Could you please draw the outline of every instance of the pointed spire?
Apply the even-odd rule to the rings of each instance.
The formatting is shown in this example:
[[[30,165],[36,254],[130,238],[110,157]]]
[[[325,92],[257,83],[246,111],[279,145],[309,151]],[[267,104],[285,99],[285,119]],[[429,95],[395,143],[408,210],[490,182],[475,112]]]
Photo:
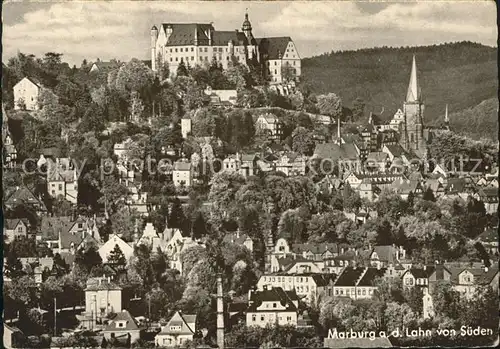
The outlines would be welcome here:
[[[417,76],[417,71],[415,55],[413,55],[412,69],[411,70],[409,85],[406,100],[406,102],[413,102],[420,101],[420,89],[418,85]]]

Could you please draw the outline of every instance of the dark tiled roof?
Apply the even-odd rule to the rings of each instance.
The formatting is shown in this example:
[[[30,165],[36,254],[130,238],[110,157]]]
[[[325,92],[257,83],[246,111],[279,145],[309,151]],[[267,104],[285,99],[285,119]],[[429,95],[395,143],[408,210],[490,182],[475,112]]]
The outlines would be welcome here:
[[[15,218],[17,219],[4,219],[5,229],[10,230],[11,230],[15,229],[20,222],[23,222],[27,227],[29,224],[29,223],[27,219],[19,219]]]
[[[29,204],[38,206],[41,209],[45,211],[46,209],[45,205],[30,191],[27,187],[23,186],[14,191],[11,195],[6,201],[6,205],[12,205]]]
[[[361,268],[346,267],[342,273],[339,276],[335,282],[335,286],[355,286],[358,280],[361,276],[365,270],[365,268]]]
[[[408,270],[415,278],[420,279],[424,279],[429,278],[436,270],[437,269],[433,266],[427,266],[425,269],[421,268],[412,268]],[[444,271],[441,269],[439,270],[440,274]]]
[[[330,159],[334,161],[341,159],[347,159],[351,160],[358,159],[358,154],[355,145],[352,143],[345,143],[341,145],[336,144],[332,143],[326,143],[322,144],[317,144],[315,149],[314,154],[323,159]]]
[[[191,162],[178,161],[174,163],[174,170],[177,171],[189,171],[191,168]]]
[[[166,32],[168,26],[172,26],[172,32],[167,42],[166,46],[170,46],[195,45],[195,31],[197,34],[198,44],[203,45],[207,45],[209,41],[208,36],[204,33],[210,29],[213,30],[212,24],[181,23],[165,23],[161,25]]]
[[[394,145],[386,145],[384,146],[388,148],[387,149],[392,155],[396,157],[400,157],[403,155],[408,155],[406,151],[404,149],[400,144],[396,144]]]
[[[396,251],[399,250],[395,247],[391,245],[377,245],[379,246],[374,246],[373,251],[374,252],[378,255],[378,259],[382,261],[385,261],[389,263],[394,263],[395,261]]]
[[[280,53],[282,58],[284,55],[289,42],[292,41],[290,37],[272,37],[270,38],[260,38],[256,40],[258,44],[259,50],[267,59],[272,60],[280,59]]]
[[[234,30],[236,31],[214,31],[213,34],[213,45],[216,46],[226,46],[230,40],[231,41],[236,45],[247,44],[247,39],[244,33]]]
[[[498,227],[494,228],[488,228],[482,233],[478,236],[478,239],[483,242],[498,242],[499,235],[498,234]]]
[[[247,312],[256,312],[258,307],[264,302],[279,302],[286,307],[288,311],[296,311],[296,305],[292,302],[300,300],[295,291],[285,291],[280,287],[274,287],[266,290],[253,292],[250,299],[251,303],[247,309]],[[268,309],[263,311],[270,311]]]
[[[363,276],[359,281],[357,286],[374,286],[374,282],[377,278],[382,277],[385,273],[387,269],[386,268],[382,268],[378,269],[373,267],[368,267],[370,268],[367,268],[366,272]]]
[[[140,328],[136,321],[127,310],[122,310],[121,312],[117,313],[115,317],[109,323],[104,329],[104,331],[109,332],[116,332],[125,331],[140,330]],[[119,321],[126,321],[125,327],[116,327],[116,322],[118,322]]]
[[[41,232],[42,240],[53,240],[58,239],[59,233],[66,229],[67,225],[69,225],[71,221],[71,217],[67,216],[55,217],[43,216],[41,220]]]
[[[322,254],[326,252],[327,251],[329,251],[333,253],[338,253],[338,245],[334,243],[326,243],[318,244],[306,243],[304,244],[293,244],[292,247],[293,252],[303,254],[301,253],[310,251],[315,254]]]

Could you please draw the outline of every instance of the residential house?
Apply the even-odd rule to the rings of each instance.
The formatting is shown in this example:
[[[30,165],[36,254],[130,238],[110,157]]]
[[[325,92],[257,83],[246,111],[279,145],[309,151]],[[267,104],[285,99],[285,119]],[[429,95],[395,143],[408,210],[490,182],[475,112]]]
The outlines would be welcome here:
[[[260,131],[268,132],[271,140],[277,141],[281,141],[282,131],[282,124],[275,115],[268,113],[259,116],[256,122],[256,127],[257,132]]]
[[[394,173],[382,173],[384,174],[376,173],[369,173],[349,172],[344,178],[345,183],[349,184],[351,188],[356,189],[360,185],[362,181],[366,179],[370,183],[381,190],[390,188],[393,182],[404,178],[402,174]]]
[[[411,166],[413,160],[411,155],[399,144],[384,144],[382,147],[382,152],[386,153],[389,157],[388,159],[391,164],[388,171],[395,173],[402,173]]]
[[[73,204],[77,204],[78,190],[78,173],[71,159],[67,158],[56,158],[55,162],[50,159],[46,159],[47,173],[47,191],[51,197],[56,198],[61,197]]]
[[[325,258],[324,263],[324,268],[323,270],[327,272],[332,273],[339,275],[346,267],[351,266],[356,266],[359,262],[361,256],[359,255],[357,250],[343,250],[340,254],[329,258]]]
[[[186,342],[194,340],[192,339],[196,331],[196,315],[183,314],[179,311],[177,311],[165,326],[161,326],[161,330],[155,337],[155,345],[162,347],[174,347],[183,346]]]
[[[498,245],[499,247],[498,240],[498,227],[494,227],[496,228],[486,228],[484,232],[479,235],[476,239],[476,241],[481,243],[487,252],[491,255],[498,255]]]
[[[379,267],[386,267],[390,265],[396,265],[401,259],[405,259],[406,255],[405,249],[401,246],[398,247],[394,245],[377,245],[379,246],[374,246],[369,255],[369,259],[368,261],[371,266]]]
[[[411,180],[400,178],[390,184],[390,189],[400,195],[402,199],[406,200],[411,192],[416,196],[422,195],[423,191],[423,187],[421,181],[415,180]]]
[[[115,339],[119,343],[123,345],[129,345],[134,343],[141,338],[141,333],[143,329],[139,325],[133,316],[126,310],[121,311],[116,313],[114,317],[104,328],[102,332],[105,338],[108,342],[113,339]]]
[[[38,79],[31,77],[24,77],[13,87],[14,101],[14,110],[26,110],[33,111],[39,109],[38,99],[40,94],[44,87]]]
[[[35,210],[38,215],[42,215],[46,213],[47,209],[45,205],[41,199],[36,197],[31,190],[25,186],[17,187],[11,195],[5,200],[5,204],[6,208],[10,209],[14,209],[17,205],[24,205],[31,206]]]
[[[378,197],[381,192],[380,188],[373,184],[368,178],[364,178],[360,184],[355,189],[361,199],[365,199],[371,202],[375,201]]]
[[[499,273],[498,264],[494,264],[489,268],[486,267],[482,268],[466,267],[468,268],[451,269],[452,275],[451,279],[453,286],[453,288],[465,297],[470,299],[475,296],[477,290],[482,287],[491,286],[494,290],[498,290],[499,278]]]
[[[363,140],[364,148],[369,152],[367,153],[374,152],[375,152],[377,148],[377,132],[376,128],[372,125],[368,124],[363,126],[360,129],[360,133]]]
[[[177,269],[182,276],[183,273],[183,265],[181,257],[182,252],[191,247],[196,246],[203,246],[188,236],[183,236],[182,232],[178,229],[174,229],[176,230],[166,228],[164,234],[164,238],[167,242],[166,247],[164,251],[167,255],[171,269]]]
[[[281,156],[275,163],[275,170],[283,173],[287,176],[301,176],[305,175],[306,171],[306,167],[308,160],[308,158],[297,153],[290,152]]]
[[[229,155],[223,160],[222,165],[222,170],[228,172],[238,172],[240,168],[241,164],[240,156],[238,152],[234,155]]]
[[[20,348],[22,348],[25,344],[25,336],[22,331],[18,329],[18,328],[4,323],[3,328],[3,345],[5,349]]]
[[[494,215],[498,214],[499,200],[499,193],[498,188],[494,187],[488,187],[486,188],[480,188],[478,192],[478,194],[479,200],[483,202],[485,207],[486,212],[492,215]]]
[[[425,180],[425,186],[426,190],[427,188],[431,189],[436,199],[437,198],[442,197],[444,194],[444,185],[437,179],[431,178],[429,178]]]
[[[284,325],[297,326],[299,298],[295,291],[286,291],[279,287],[270,287],[264,286],[263,291],[250,291],[248,307],[246,311],[246,325],[263,327],[277,325]]]
[[[335,274],[310,274],[306,273],[292,274],[277,273],[275,274],[265,274],[260,277],[257,283],[257,290],[262,291],[266,286],[269,288],[274,288],[279,287],[286,291],[295,290],[300,299],[306,303],[309,304],[319,299],[319,297],[324,291],[325,286],[329,283],[330,280],[335,279]]]
[[[98,252],[103,262],[103,263],[107,263],[109,255],[113,249],[117,246],[121,249],[125,258],[128,262],[133,255],[134,251],[133,247],[122,239],[116,234],[112,234],[108,239],[98,250]]]
[[[113,152],[115,156],[116,156],[119,163],[126,163],[128,159],[127,154],[129,150],[131,145],[133,144],[133,140],[129,137],[124,141],[120,143],[115,143],[113,147]]]
[[[411,268],[405,271],[402,277],[403,283],[403,287],[407,288],[420,287],[429,287],[430,281],[430,276],[436,272],[434,266],[425,266],[425,265],[421,268]]]
[[[438,282],[445,281],[451,281],[452,275],[451,270],[450,272],[449,268],[442,264],[435,263],[433,272],[429,275],[428,279],[429,285],[429,293],[433,293],[432,292],[435,286]]]
[[[4,219],[4,237],[11,241],[19,237],[27,237],[30,229],[30,225],[28,219],[22,218],[24,219]]]
[[[185,188],[191,187],[193,180],[193,170],[191,162],[186,159],[182,159],[175,162],[172,175],[173,175],[173,182],[175,187],[187,187]]]
[[[120,313],[122,310],[122,288],[117,285],[107,277],[94,277],[87,280],[85,291],[85,310],[81,317],[83,326],[87,328],[95,328],[97,323],[101,323],[112,313]]]
[[[360,299],[367,299],[372,297],[377,288],[376,283],[376,279],[384,277],[387,269],[378,267],[353,267],[349,266],[344,268],[333,284],[328,285],[326,288],[326,293],[328,296],[339,297],[348,297],[355,300]]]
[[[240,160],[241,162],[239,170],[239,172],[243,177],[247,177],[256,175],[257,173],[258,168],[257,164],[258,156],[255,154],[241,154]]]
[[[143,233],[141,237],[137,237],[136,242],[138,246],[142,244],[150,247],[152,252],[155,253],[159,250],[163,251],[167,248],[167,241],[164,237],[164,234],[158,234],[152,223],[148,222],[144,228]]]
[[[120,63],[115,61],[111,61],[107,62],[98,60],[96,62],[92,64],[90,70],[89,68],[89,73],[106,73],[114,69],[118,69],[120,67]]]

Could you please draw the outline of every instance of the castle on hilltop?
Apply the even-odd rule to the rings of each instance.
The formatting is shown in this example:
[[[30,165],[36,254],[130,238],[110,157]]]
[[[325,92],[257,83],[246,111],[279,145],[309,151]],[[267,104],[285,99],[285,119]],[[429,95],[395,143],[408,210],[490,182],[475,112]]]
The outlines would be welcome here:
[[[246,12],[241,31],[216,31],[212,23],[207,24],[193,23],[162,23],[159,29],[154,25],[151,30],[151,62],[153,71],[157,71],[160,64],[168,63],[171,76],[175,74],[180,63],[191,66],[200,65],[209,65],[214,60],[226,70],[233,59],[244,65],[248,65],[252,62],[261,66],[265,78],[272,84],[280,84],[292,80],[297,80],[301,74],[301,59],[294,43],[290,37],[254,38],[251,25]]]

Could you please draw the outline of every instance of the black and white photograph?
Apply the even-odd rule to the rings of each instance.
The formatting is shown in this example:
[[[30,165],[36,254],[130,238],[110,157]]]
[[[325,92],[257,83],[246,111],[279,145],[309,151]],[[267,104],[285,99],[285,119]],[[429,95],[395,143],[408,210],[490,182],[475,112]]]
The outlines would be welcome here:
[[[499,252],[498,247],[499,161],[499,101],[497,4],[493,1],[103,1],[8,1],[2,3],[2,248],[3,348],[104,349],[263,349],[441,347],[493,347],[499,345]]]

